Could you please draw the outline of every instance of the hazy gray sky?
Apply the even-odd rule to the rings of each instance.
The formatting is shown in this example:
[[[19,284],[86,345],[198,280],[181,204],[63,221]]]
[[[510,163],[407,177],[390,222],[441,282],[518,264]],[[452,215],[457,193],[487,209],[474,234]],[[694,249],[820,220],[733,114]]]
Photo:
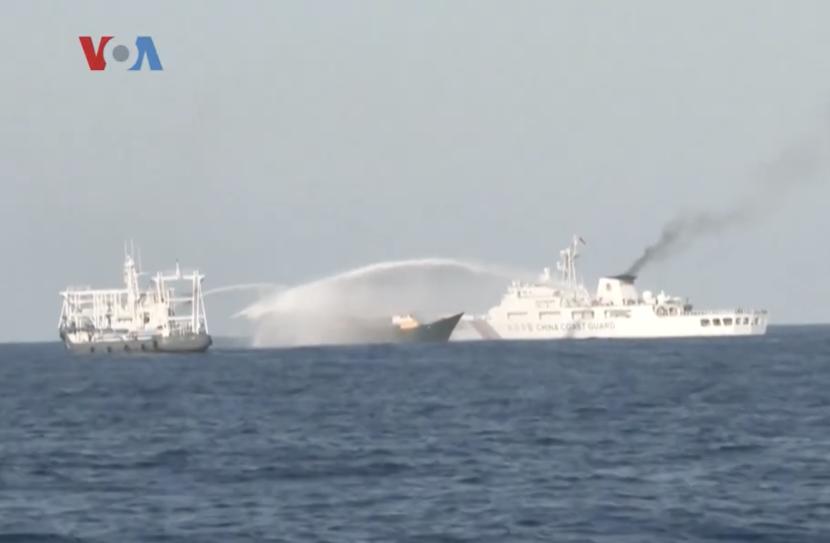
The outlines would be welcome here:
[[[0,184],[0,300],[0,340],[55,339],[60,289],[69,284],[118,285],[123,240],[133,238],[142,245],[146,269],[165,266],[177,259],[207,271],[209,287],[248,281],[297,282],[378,260],[441,255],[534,269],[550,263],[575,231],[590,242],[582,264],[585,276],[622,271],[679,211],[720,207],[752,190],[761,169],[788,145],[830,126],[830,3],[818,1],[655,1],[182,2],[36,2],[4,1],[0,21]],[[773,216],[700,243],[678,257],[644,270],[640,284],[690,296],[700,306],[760,306],[770,309],[773,322],[830,321],[830,254],[827,243],[830,171],[824,171],[818,184],[790,193]],[[165,71],[128,72],[114,63],[104,72],[89,72],[77,36],[106,34],[131,44],[137,35],[152,35]],[[218,300],[207,308],[217,333],[232,303]]]

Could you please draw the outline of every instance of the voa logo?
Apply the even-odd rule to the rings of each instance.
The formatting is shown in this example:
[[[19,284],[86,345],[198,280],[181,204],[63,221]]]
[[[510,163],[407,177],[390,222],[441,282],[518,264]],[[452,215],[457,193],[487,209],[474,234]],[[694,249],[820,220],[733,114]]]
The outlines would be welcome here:
[[[118,44],[111,48],[111,59],[117,62],[122,63],[134,58],[133,64],[127,70],[136,71],[141,70],[146,60],[150,70],[159,71],[163,70],[159,56],[151,36],[138,36],[135,40],[135,47],[131,48],[123,44]],[[81,46],[90,70],[95,71],[105,70],[107,66],[107,57],[105,53],[108,43],[115,37],[111,36],[101,36],[96,46],[91,36],[78,36]]]

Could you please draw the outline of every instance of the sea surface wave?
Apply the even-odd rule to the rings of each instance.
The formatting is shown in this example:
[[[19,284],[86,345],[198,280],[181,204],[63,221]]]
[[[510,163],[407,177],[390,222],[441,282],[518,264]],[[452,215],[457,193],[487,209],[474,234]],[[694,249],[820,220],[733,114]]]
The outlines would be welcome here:
[[[0,542],[342,541],[479,542],[531,541],[616,542],[683,541],[830,542],[830,327],[773,327],[766,337],[722,340],[497,342],[253,350],[218,347],[203,355],[72,356],[58,344],[0,344]]]

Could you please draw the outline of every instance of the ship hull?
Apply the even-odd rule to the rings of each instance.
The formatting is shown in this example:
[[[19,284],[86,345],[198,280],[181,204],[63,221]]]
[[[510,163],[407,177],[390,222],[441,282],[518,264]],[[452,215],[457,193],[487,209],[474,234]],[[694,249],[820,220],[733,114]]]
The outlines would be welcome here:
[[[65,334],[62,338],[65,346],[70,351],[77,354],[121,353],[131,354],[136,353],[140,354],[157,353],[192,353],[205,352],[212,344],[212,337],[206,334],[163,337],[159,336],[132,339],[114,338],[108,338],[90,341],[84,341],[72,338]]]
[[[352,343],[419,343],[442,342],[448,341],[463,314],[459,313],[454,315],[407,329],[403,329],[387,323],[380,324],[361,324],[354,335]]]
[[[487,339],[547,340],[603,338],[601,339],[639,339],[758,336],[766,333],[768,319],[766,313],[706,313],[673,316],[611,319],[546,321],[537,319],[518,321],[498,317],[472,319],[464,323],[464,335]]]
[[[448,341],[458,323],[463,315],[463,312],[452,316],[434,321],[430,323],[420,325],[412,329],[393,329],[394,342],[403,343],[436,342],[443,342]]]

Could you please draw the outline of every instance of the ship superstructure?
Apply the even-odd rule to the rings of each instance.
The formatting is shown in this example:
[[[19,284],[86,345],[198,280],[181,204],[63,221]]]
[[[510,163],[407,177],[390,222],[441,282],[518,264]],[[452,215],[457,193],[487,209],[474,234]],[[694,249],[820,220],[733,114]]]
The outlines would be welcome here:
[[[583,239],[575,235],[571,245],[560,253],[556,278],[547,267],[535,282],[512,281],[500,302],[485,315],[468,319],[464,324],[472,326],[479,336],[489,339],[640,338],[761,335],[766,332],[768,316],[765,310],[726,309],[722,310],[696,310],[688,300],[669,295],[664,292],[638,291],[634,284],[636,278],[631,275],[606,276],[599,279],[595,293],[591,294],[577,277],[576,266],[580,246],[584,244]]]
[[[150,278],[149,284],[142,288],[140,281],[141,276],[133,256],[125,251],[123,270],[123,287],[114,289],[68,288],[61,293],[62,305],[58,326],[60,336],[67,348],[75,352],[197,352],[206,350],[211,344],[202,292],[202,283],[205,277],[197,271],[182,273],[177,263],[175,272],[165,274],[159,272]]]

